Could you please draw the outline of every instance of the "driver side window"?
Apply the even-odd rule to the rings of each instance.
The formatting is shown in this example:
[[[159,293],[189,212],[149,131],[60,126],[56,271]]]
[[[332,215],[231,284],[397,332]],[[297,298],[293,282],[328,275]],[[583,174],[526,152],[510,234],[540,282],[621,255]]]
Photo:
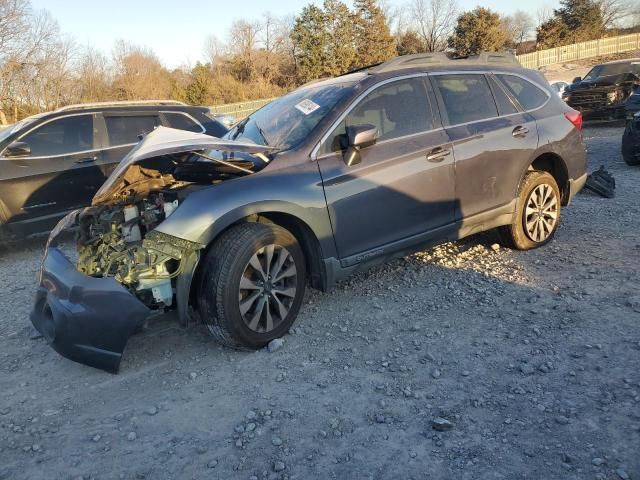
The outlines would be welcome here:
[[[37,128],[20,139],[20,141],[27,143],[31,150],[31,156],[35,157],[68,154],[76,153],[93,149],[93,119],[92,115],[74,115],[51,121]]]
[[[381,86],[370,93],[356,105],[325,142],[319,154],[339,151],[346,148],[346,126],[368,124],[376,126],[379,134],[378,141],[384,141],[434,129],[434,118],[429,104],[423,77],[416,77],[408,79],[399,80]]]

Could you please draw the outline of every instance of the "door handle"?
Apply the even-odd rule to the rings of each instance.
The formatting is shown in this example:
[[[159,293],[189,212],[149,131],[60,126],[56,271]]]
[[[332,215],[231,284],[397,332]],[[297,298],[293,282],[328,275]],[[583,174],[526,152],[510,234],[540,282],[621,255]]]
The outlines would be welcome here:
[[[426,156],[427,161],[434,163],[438,163],[442,161],[450,154],[450,150],[440,147],[439,147],[430,151]]]
[[[523,126],[518,126],[513,129],[512,134],[513,137],[524,137],[529,133],[529,129]]]
[[[95,156],[90,157],[86,157],[78,159],[75,163],[78,164],[86,164],[94,162],[97,160],[97,156],[93,155]]]

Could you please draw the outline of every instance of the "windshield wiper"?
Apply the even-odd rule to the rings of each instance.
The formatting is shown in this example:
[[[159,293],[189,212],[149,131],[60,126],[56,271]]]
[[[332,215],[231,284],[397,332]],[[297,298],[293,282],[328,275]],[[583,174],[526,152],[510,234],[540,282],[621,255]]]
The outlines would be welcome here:
[[[265,146],[269,146],[269,143],[263,130],[256,122],[255,125],[256,129],[264,141]]]
[[[243,120],[238,123],[235,128],[236,130],[231,138],[232,140],[236,140],[239,135],[244,132],[244,129],[250,118],[249,116]]]

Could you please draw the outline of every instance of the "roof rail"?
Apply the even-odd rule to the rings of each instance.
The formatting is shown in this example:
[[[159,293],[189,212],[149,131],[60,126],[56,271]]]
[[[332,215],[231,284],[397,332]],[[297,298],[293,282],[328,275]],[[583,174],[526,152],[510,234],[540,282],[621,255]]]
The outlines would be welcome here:
[[[452,65],[475,64],[481,65],[504,64],[517,66],[521,66],[518,60],[513,54],[506,52],[482,52],[478,55],[474,56],[455,58],[450,58],[443,52],[433,52],[407,55],[394,58],[369,69],[369,73],[382,73],[402,69],[428,67],[438,65]]]
[[[79,110],[99,107],[122,106],[134,106],[157,105],[169,106],[170,105],[178,105],[182,106],[186,105],[185,103],[173,100],[141,100],[137,101],[123,101],[101,102],[68,105],[57,109],[56,112],[60,112],[72,110]]]

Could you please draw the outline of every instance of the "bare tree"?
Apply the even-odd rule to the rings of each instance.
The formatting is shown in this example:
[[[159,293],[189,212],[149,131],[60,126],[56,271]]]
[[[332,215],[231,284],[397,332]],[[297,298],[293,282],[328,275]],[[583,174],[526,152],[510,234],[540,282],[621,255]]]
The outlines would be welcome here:
[[[541,25],[547,22],[554,17],[554,9],[547,4],[543,4],[537,11],[536,14],[537,26]]]
[[[156,55],[151,50],[119,40],[114,47],[113,58],[115,76],[113,84],[114,88],[114,95],[119,99],[125,100],[148,99],[157,99],[168,98],[172,91],[169,73],[162,65]]]
[[[512,15],[506,16],[502,19],[504,27],[506,31],[509,42],[516,49],[525,41],[529,39],[534,28],[534,21],[530,14],[526,12],[518,10]]]
[[[204,52],[205,61],[213,67],[219,63],[228,53],[228,48],[226,44],[220,40],[217,36],[212,34],[208,36],[205,40],[204,47]]]
[[[414,28],[424,43],[425,48],[428,52],[445,50],[447,44],[447,40],[454,28],[456,23],[458,8],[455,0],[412,0],[410,8],[413,18]]]
[[[112,93],[111,88],[111,84],[113,80],[112,68],[107,57],[101,52],[88,46],[81,54],[77,66],[77,77],[78,89],[77,93],[79,102],[102,101],[108,101]]]
[[[634,11],[634,4],[629,0],[600,0],[599,3],[602,14],[604,26],[608,29],[619,27],[627,20],[632,18]]]

